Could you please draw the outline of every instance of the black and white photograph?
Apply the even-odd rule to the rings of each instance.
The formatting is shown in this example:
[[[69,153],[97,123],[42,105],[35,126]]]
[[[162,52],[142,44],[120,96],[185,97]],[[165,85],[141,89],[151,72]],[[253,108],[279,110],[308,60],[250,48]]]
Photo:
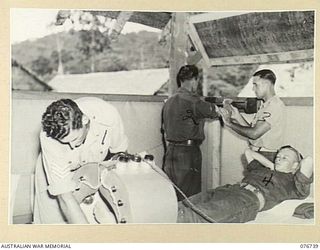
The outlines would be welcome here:
[[[229,224],[315,225],[315,189],[314,185],[315,129],[314,104],[315,86],[315,10],[269,10],[186,12],[92,9],[10,8],[11,77],[10,172],[10,179],[8,224],[52,225],[83,224],[198,224],[202,223]]]

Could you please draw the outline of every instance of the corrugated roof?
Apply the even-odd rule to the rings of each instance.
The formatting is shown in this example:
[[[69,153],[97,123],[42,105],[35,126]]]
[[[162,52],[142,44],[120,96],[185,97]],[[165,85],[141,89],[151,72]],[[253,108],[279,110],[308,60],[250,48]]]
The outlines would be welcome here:
[[[170,12],[151,12],[135,11],[137,12],[133,12],[128,21],[131,22],[138,23],[152,27],[160,29],[163,29],[171,18],[172,13]],[[114,19],[117,19],[120,13],[121,12],[125,12],[127,11],[112,11],[92,10],[83,10],[84,12],[88,12],[97,15],[103,16]],[[56,25],[62,25],[65,21],[66,19],[70,17],[70,10],[60,10],[56,18]]]
[[[136,70],[128,71],[106,72],[83,74],[62,75],[58,75],[48,83],[55,91],[60,92],[89,93],[112,94],[120,94],[143,95],[153,95],[169,78],[169,70],[167,67],[162,69],[154,69]]]
[[[215,12],[192,16],[189,21],[192,23],[191,36],[193,42],[202,55],[208,65],[214,66],[219,65],[227,65],[250,64],[255,63],[259,64],[285,62],[294,62],[312,60],[314,56],[314,27],[315,11],[269,11],[265,12],[251,12],[243,14],[237,14],[237,12],[225,13],[235,15],[223,18],[218,18]]]
[[[138,12],[134,12],[128,21],[136,23],[138,23],[152,27],[160,29],[163,29],[168,22],[171,18],[172,13],[170,12],[146,12],[140,11]],[[120,12],[121,11],[100,11],[95,10],[91,11],[88,11],[88,12],[115,19],[117,18]]]

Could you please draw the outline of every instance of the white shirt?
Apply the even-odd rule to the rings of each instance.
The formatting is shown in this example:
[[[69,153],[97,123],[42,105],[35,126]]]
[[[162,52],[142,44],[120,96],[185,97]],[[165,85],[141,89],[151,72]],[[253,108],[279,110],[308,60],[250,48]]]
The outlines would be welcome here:
[[[270,150],[276,150],[283,146],[284,140],[284,132],[286,125],[286,109],[284,104],[278,96],[274,96],[262,104],[260,108],[256,114],[251,124],[252,127],[255,126],[258,121],[264,121],[270,124],[271,129],[264,134],[256,140],[249,140],[250,144],[256,147],[261,147]]]
[[[99,162],[104,160],[107,155],[109,150],[114,153],[127,150],[128,142],[126,135],[125,136],[121,118],[117,110],[111,105],[101,99],[90,97],[86,97],[75,100],[80,109],[90,120],[90,127],[85,142],[80,146],[73,149],[67,144],[63,144],[56,140],[46,136],[45,132],[40,132],[40,140],[44,167],[49,185],[48,189],[51,195],[58,195],[67,192],[72,191],[76,188],[76,184],[72,180],[74,173],[70,171],[77,168],[81,165],[90,162]]]

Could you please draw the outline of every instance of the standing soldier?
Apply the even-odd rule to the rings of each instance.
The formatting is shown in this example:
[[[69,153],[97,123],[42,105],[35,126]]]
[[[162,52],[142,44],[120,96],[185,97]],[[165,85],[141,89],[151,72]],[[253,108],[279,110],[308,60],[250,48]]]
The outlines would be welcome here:
[[[168,146],[165,157],[164,170],[168,176],[185,194],[188,197],[201,191],[201,170],[202,158],[200,146],[205,137],[204,134],[204,126],[205,118],[217,119],[219,115],[217,114],[218,107],[211,103],[201,100],[200,96],[196,94],[198,83],[198,77],[199,73],[197,67],[193,65],[186,65],[180,68],[177,77],[178,88],[175,94],[168,99],[164,105],[162,117],[165,136]],[[178,200],[184,199],[178,193]]]

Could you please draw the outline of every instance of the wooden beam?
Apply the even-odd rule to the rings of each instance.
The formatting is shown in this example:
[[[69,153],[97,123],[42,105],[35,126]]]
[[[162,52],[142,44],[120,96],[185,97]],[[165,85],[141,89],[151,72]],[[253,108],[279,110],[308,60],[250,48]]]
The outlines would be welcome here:
[[[281,99],[287,107],[288,106],[314,106],[314,98],[312,97],[284,97],[286,98],[281,98]]]
[[[189,55],[187,59],[187,63],[191,65],[194,65],[198,63],[202,58],[202,57],[201,53],[197,51],[197,53],[196,51],[193,55]]]
[[[207,54],[202,42],[196,29],[195,30],[194,22],[193,24],[190,20],[188,30],[190,37],[191,38],[194,45],[197,51],[199,51],[202,57],[206,63],[208,68],[209,65],[210,67],[210,59]],[[192,17],[189,18],[192,19]]]
[[[245,56],[235,56],[229,57],[211,58],[210,61],[210,66],[224,66],[229,65],[229,66],[242,64],[267,64],[288,63],[306,61],[313,61],[314,55],[314,49],[309,49],[307,50],[293,51],[273,53],[265,54],[261,54]]]
[[[172,95],[176,91],[177,87],[176,77],[180,67],[186,64],[186,52],[187,42],[186,25],[187,13],[183,12],[177,12],[172,15],[171,28],[171,40],[170,55],[170,59],[169,63],[170,71],[169,95]]]
[[[204,195],[207,191],[219,186],[221,182],[220,174],[221,170],[221,125],[219,120],[212,121],[206,122],[205,128],[205,132],[206,138],[204,142],[205,146],[205,152],[203,152],[202,173],[202,192]],[[198,67],[202,67],[203,77],[203,95],[206,96],[208,95],[208,69],[206,64],[203,59]]]
[[[110,29],[109,33],[109,37],[112,42],[115,42],[120,34],[123,28],[126,23],[130,18],[133,14],[133,12],[125,11],[121,11],[118,16],[114,25],[112,29]]]
[[[11,95],[12,99],[17,99],[40,100],[52,100],[64,98],[69,98],[73,99],[90,96],[95,97],[101,98],[107,101],[132,102],[163,102],[167,97],[167,96],[133,95],[121,95],[107,94],[85,93],[74,93],[52,92],[31,91],[21,90],[13,90]],[[287,106],[314,106],[314,101],[313,97],[282,97],[281,99],[285,104]]]
[[[29,91],[18,90],[12,90],[12,99],[16,99],[39,100],[56,100],[64,98],[75,99],[82,97],[96,97],[106,100],[104,101],[125,102],[163,102],[168,96],[161,96],[139,95],[121,95],[107,94],[85,93],[74,93],[52,92]]]

